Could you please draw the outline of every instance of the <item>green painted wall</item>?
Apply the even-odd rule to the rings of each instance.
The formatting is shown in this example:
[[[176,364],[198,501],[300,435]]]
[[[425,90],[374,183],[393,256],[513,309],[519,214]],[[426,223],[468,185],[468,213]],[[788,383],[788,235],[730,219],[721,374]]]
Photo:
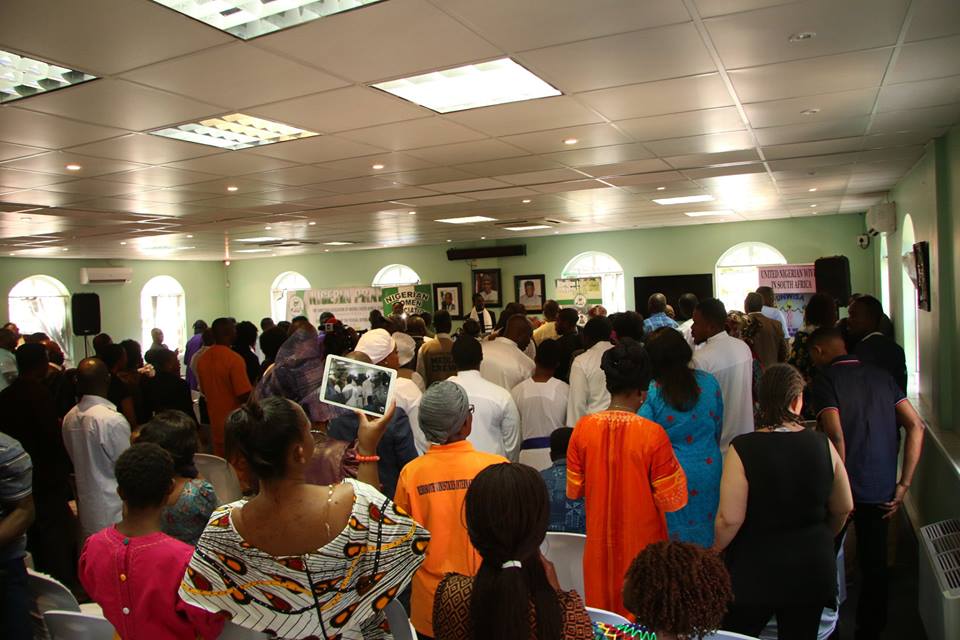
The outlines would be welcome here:
[[[93,292],[100,295],[102,330],[117,340],[130,337],[141,340],[140,311],[140,291],[149,279],[158,275],[170,275],[184,287],[188,330],[194,319],[200,317],[208,319],[224,314],[227,307],[227,293],[224,287],[224,276],[222,263],[214,261],[149,261],[17,258],[0,258],[0,291],[7,292],[23,278],[39,274],[48,275],[62,282],[70,293]],[[108,267],[132,267],[133,275],[131,283],[119,285],[80,285],[80,268],[85,267]],[[75,361],[84,356],[83,338],[74,338],[73,353]],[[0,318],[7,318],[8,300],[5,294],[0,299]]]

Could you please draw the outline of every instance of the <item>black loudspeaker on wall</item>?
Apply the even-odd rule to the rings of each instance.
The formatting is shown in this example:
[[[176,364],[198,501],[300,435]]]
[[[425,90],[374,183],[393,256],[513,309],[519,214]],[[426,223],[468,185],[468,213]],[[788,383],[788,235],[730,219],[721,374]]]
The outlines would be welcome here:
[[[77,293],[72,295],[71,302],[72,326],[74,335],[79,336],[97,335],[101,330],[101,317],[99,296],[95,293]]]
[[[851,294],[851,281],[849,259],[845,256],[834,256],[816,259],[815,264],[815,272],[816,288],[818,293],[824,293],[830,296],[837,302],[838,306],[846,306]]]

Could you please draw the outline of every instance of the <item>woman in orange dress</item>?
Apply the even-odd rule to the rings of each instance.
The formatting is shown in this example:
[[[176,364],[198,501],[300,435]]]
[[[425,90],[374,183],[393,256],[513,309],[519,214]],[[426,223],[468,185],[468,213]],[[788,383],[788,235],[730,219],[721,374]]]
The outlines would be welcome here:
[[[679,510],[687,504],[686,477],[675,456],[668,436],[661,426],[636,414],[644,401],[651,376],[651,362],[642,345],[630,339],[625,339],[603,354],[601,365],[611,397],[609,410],[583,417],[577,424],[569,445],[567,461],[567,496],[572,499],[585,497],[587,532],[584,560],[585,599],[587,605],[629,616],[623,605],[622,590],[624,576],[632,561],[648,544],[668,539],[665,513]]]

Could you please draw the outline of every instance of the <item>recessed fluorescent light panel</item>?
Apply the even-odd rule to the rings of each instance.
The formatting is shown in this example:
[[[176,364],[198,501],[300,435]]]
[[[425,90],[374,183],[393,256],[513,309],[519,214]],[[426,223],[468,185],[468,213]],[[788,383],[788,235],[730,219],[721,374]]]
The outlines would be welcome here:
[[[693,203],[705,202],[714,200],[713,195],[697,195],[677,197],[668,198],[654,199],[653,202],[662,205],[684,204]]]
[[[319,134],[287,125],[238,113],[205,119],[197,122],[151,131],[150,134],[227,149],[235,150],[267,145],[285,141],[311,137]]]
[[[153,1],[242,39],[246,40],[338,13],[376,3],[383,0],[160,0]]]
[[[471,224],[494,221],[497,219],[483,216],[468,216],[464,217],[443,219],[438,219],[434,222],[453,224]]]
[[[354,242],[344,241],[332,241],[323,243],[324,245],[329,246],[346,246],[355,244]]]
[[[475,64],[374,84],[372,86],[440,113],[446,113],[500,104],[560,95],[562,93],[508,57],[487,62]]]
[[[256,237],[237,239],[238,242],[248,243],[252,243],[269,242],[283,240],[280,237],[264,236],[261,237]]]
[[[271,249],[239,249],[233,253],[260,253],[267,252],[271,251]]]
[[[0,103],[11,101],[93,80],[96,76],[58,66],[9,52],[0,50]]]
[[[549,229],[553,227],[546,225],[525,225],[523,226],[519,226],[503,227],[507,230],[514,231],[527,231],[534,230]]]
[[[713,211],[707,211],[689,212],[685,212],[686,216],[695,218],[698,217],[726,216],[730,215],[734,215],[734,212],[730,210],[717,210]]]

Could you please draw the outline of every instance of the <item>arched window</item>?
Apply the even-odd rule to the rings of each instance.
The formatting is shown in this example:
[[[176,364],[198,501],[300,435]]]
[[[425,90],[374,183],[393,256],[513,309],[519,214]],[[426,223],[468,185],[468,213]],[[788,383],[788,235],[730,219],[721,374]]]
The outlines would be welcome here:
[[[63,283],[52,277],[44,275],[33,275],[18,282],[10,291],[8,297],[9,321],[15,323],[23,335],[41,332],[46,334],[57,343],[69,357],[72,351],[68,335],[68,324],[67,309],[70,295]]]
[[[890,314],[890,281],[889,252],[887,234],[882,232],[879,242],[880,262],[880,280],[881,302],[885,313]]]
[[[411,268],[402,264],[391,264],[381,269],[373,279],[372,286],[377,287],[382,287],[406,285],[419,284],[421,281],[420,276]]]
[[[748,293],[756,290],[759,285],[759,266],[788,263],[786,259],[776,248],[761,242],[744,242],[736,245],[727,250],[716,263],[715,274],[715,294],[724,304],[727,310],[743,310],[744,300]]]
[[[164,343],[172,350],[178,349],[183,352],[186,340],[186,314],[184,290],[177,280],[169,276],[162,275],[149,279],[142,289],[140,297],[141,307],[141,343],[145,352],[152,342],[151,333],[152,328],[158,328],[164,333]]]
[[[622,312],[626,310],[624,274],[623,268],[618,261],[608,254],[602,252],[588,251],[578,255],[568,262],[560,274],[564,278],[600,277],[602,281],[602,303],[609,313]]]
[[[290,290],[304,290],[312,288],[309,282],[301,273],[293,271],[287,271],[278,275],[271,286],[270,301],[270,307],[271,317],[276,321],[286,320],[286,292]]]
[[[919,353],[918,338],[918,310],[916,286],[912,278],[908,264],[912,264],[915,278],[915,263],[908,259],[904,259],[901,271],[901,290],[903,341],[910,391],[916,392],[918,385]],[[915,241],[915,233],[911,215],[907,213],[904,218],[901,235],[901,254],[905,257],[912,254]]]

